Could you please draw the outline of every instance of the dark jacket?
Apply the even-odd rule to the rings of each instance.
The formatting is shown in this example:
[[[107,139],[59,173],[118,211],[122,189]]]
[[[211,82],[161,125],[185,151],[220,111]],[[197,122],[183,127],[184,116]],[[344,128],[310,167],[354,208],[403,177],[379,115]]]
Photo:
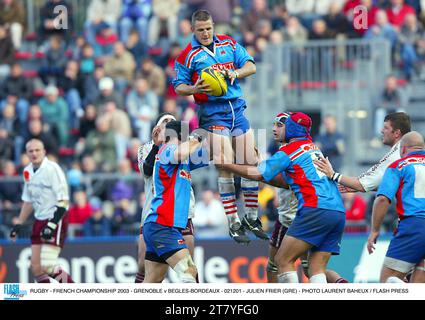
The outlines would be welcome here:
[[[22,76],[15,78],[10,76],[6,78],[3,84],[2,90],[0,92],[0,97],[4,99],[9,95],[16,96],[23,99],[30,100],[32,96],[33,90],[33,85],[30,79],[28,79]]]

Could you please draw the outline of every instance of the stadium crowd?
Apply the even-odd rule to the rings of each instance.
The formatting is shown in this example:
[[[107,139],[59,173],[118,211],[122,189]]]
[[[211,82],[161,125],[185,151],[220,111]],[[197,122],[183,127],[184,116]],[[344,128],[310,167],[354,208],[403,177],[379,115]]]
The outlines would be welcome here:
[[[425,0],[294,0],[278,1],[256,0],[87,0],[84,25],[76,25],[74,0],[46,0],[41,2],[37,32],[33,34],[27,32],[27,12],[23,0],[0,0],[0,237],[5,236],[20,209],[22,181],[8,182],[7,178],[19,176],[29,160],[24,151],[25,142],[35,137],[43,141],[50,158],[56,159],[65,170],[71,190],[70,222],[77,226],[76,235],[114,235],[137,234],[144,197],[142,179],[137,179],[137,151],[139,146],[150,139],[152,122],[160,112],[170,112],[180,119],[189,122],[191,130],[198,126],[194,99],[177,96],[171,84],[175,75],[174,60],[192,36],[190,16],[195,9],[208,9],[214,17],[216,32],[229,34],[246,47],[249,53],[258,61],[269,43],[304,42],[311,40],[338,39],[344,38],[387,39],[391,43],[394,71],[408,81],[419,74],[425,58]],[[343,160],[342,136],[335,133],[334,124],[325,124],[326,132],[316,139],[340,164]],[[276,217],[276,195],[272,188],[263,187],[260,193],[260,202],[264,220],[274,221]],[[347,209],[353,220],[365,220],[368,211],[362,196],[348,195],[344,198]],[[216,209],[218,194],[207,190],[199,193],[201,212]],[[398,99],[390,78],[380,103],[385,111],[398,107],[388,103]],[[54,7],[63,4],[68,10],[67,28],[56,30]],[[355,28],[360,13],[355,8],[361,5],[367,7],[367,23]],[[204,216],[198,226],[218,228],[223,221],[211,221]]]

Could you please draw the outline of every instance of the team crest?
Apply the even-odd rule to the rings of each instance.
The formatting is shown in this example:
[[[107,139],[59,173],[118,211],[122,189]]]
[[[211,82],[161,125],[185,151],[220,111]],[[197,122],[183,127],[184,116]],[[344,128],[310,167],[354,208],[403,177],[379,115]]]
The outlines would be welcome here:
[[[26,182],[29,182],[30,178],[30,174],[29,171],[25,170],[23,173],[24,179]]]

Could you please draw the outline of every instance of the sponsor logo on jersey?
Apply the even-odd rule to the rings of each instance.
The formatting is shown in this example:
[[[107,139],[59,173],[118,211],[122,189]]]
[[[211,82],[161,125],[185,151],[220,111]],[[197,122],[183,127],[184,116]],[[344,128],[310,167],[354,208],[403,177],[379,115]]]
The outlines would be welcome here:
[[[190,181],[191,179],[191,173],[185,170],[181,170],[180,173],[180,177],[182,178]]]

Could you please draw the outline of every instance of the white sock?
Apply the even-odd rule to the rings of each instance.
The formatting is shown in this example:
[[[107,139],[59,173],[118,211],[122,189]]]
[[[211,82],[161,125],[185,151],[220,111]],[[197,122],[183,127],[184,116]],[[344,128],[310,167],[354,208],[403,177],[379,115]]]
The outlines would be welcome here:
[[[237,208],[234,182],[234,178],[227,178],[219,177],[218,181],[218,185],[221,199],[227,219],[230,227],[231,226],[238,222],[240,227],[240,221]]]
[[[310,277],[309,282],[312,283],[327,283],[327,281],[325,273],[320,273]]]
[[[249,180],[245,178],[241,178],[241,189],[244,196],[244,208],[245,212],[249,219],[254,220],[258,219],[258,199],[259,185],[258,181],[255,181]]]
[[[286,272],[279,274],[278,275],[278,283],[299,283],[298,275],[296,271],[289,271],[291,272]]]
[[[405,282],[397,277],[393,276],[389,277],[386,281],[386,283],[405,283]]]

